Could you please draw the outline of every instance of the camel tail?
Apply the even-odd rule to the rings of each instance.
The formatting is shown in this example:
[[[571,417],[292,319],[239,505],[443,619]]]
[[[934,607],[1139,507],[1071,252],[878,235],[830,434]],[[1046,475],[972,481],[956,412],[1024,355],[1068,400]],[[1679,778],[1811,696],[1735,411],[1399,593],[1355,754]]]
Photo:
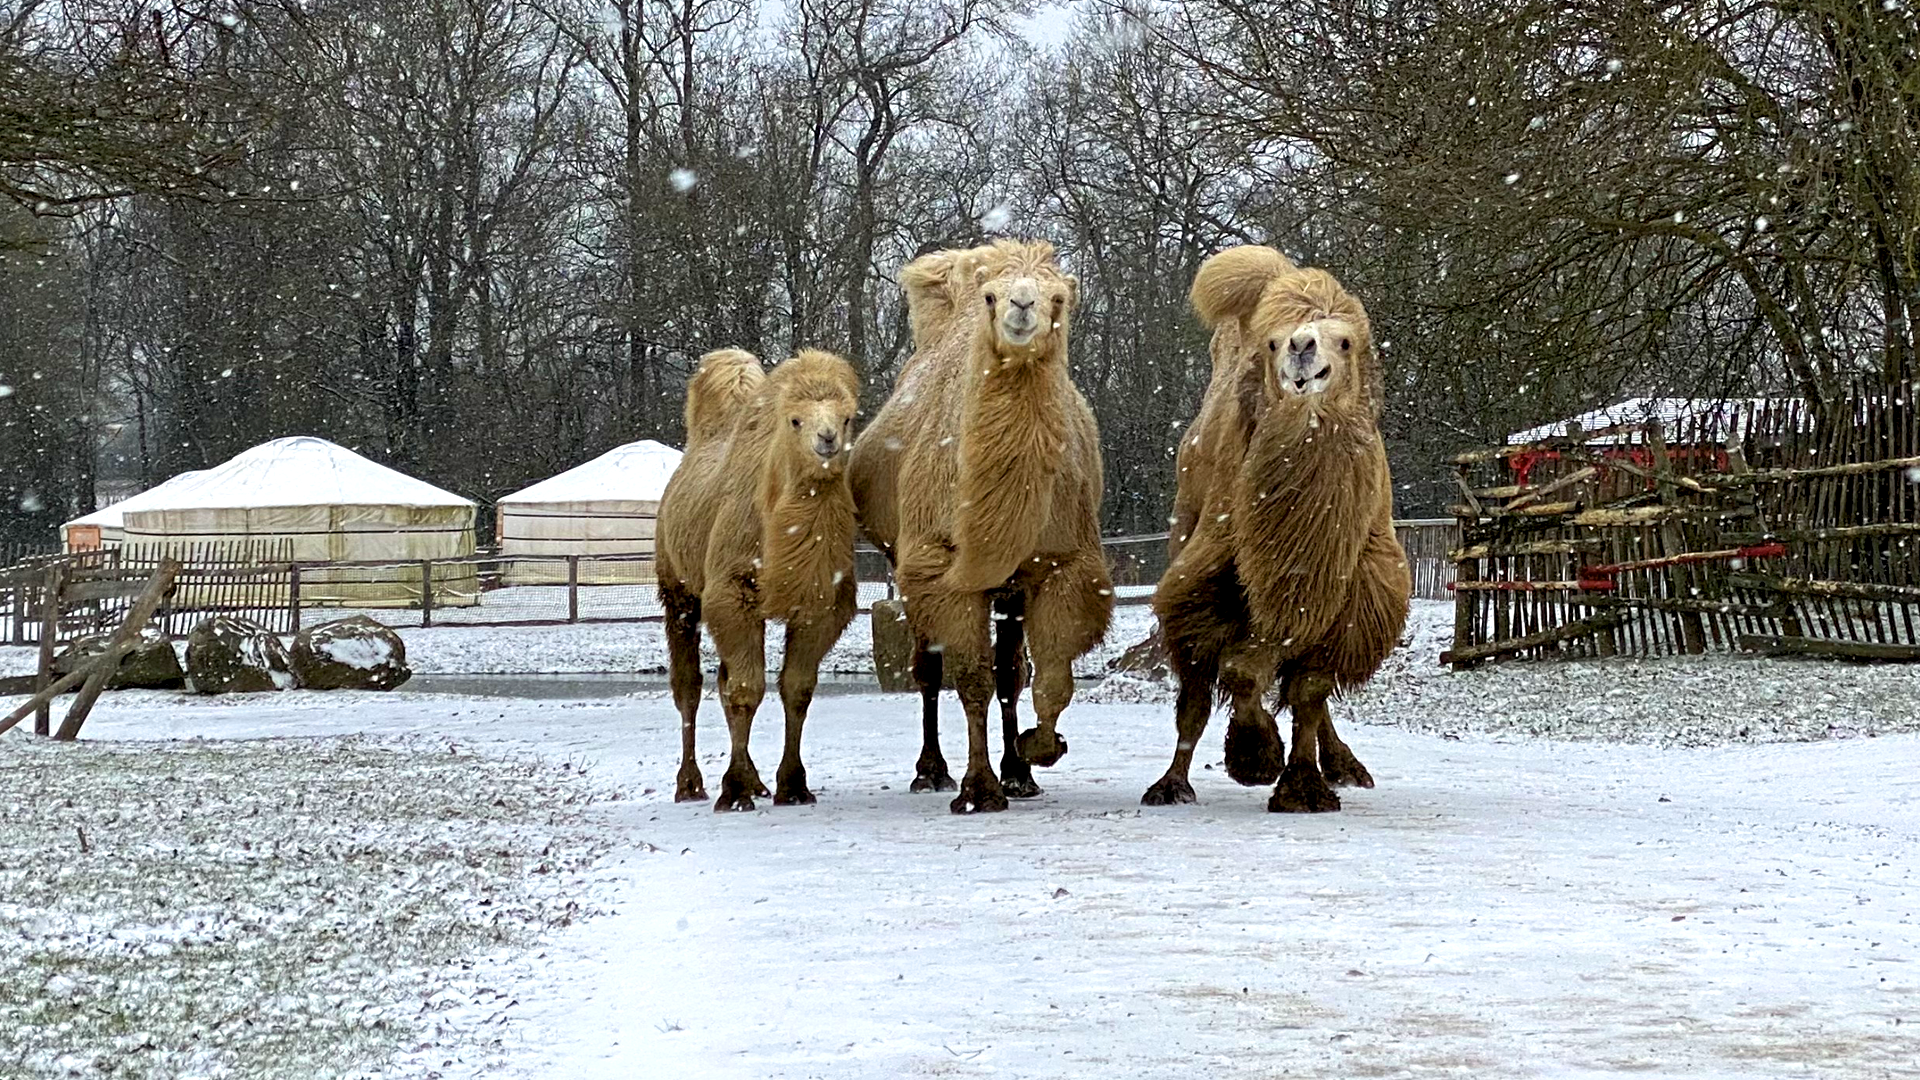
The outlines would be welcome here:
[[[743,408],[766,378],[759,361],[753,354],[739,349],[722,349],[705,354],[696,373],[688,383],[685,413],[688,448],[723,436],[730,428],[737,413]]]
[[[1245,319],[1252,314],[1267,286],[1274,278],[1294,270],[1296,266],[1283,254],[1270,246],[1242,245],[1225,250],[1207,259],[1197,273],[1190,291],[1191,302],[1205,324],[1211,328],[1228,319]]]

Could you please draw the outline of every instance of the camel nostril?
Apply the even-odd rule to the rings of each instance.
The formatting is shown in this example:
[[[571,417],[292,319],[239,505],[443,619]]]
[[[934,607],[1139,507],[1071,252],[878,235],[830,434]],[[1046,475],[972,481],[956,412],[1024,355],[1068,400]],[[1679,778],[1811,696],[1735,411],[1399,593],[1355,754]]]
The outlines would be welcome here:
[[[1036,302],[1031,300],[1024,302],[1017,300],[1010,300],[1011,305],[1023,312],[1030,312]]]
[[[1330,365],[1322,368],[1311,377],[1313,379],[1325,379],[1330,377],[1331,370]]]

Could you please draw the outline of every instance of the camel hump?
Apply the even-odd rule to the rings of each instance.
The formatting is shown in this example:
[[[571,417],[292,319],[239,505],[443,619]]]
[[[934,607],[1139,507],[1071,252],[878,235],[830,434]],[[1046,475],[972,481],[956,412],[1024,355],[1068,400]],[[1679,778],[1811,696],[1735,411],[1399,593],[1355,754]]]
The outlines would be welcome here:
[[[756,356],[741,349],[722,349],[705,354],[696,373],[688,384],[685,416],[688,447],[723,436],[730,427],[736,414],[749,401],[766,377]]]
[[[1267,287],[1275,278],[1293,271],[1296,267],[1285,255],[1274,248],[1260,245],[1243,245],[1227,249],[1207,259],[1197,273],[1190,291],[1191,302],[1205,324],[1211,328],[1228,319],[1245,319],[1253,313]]]

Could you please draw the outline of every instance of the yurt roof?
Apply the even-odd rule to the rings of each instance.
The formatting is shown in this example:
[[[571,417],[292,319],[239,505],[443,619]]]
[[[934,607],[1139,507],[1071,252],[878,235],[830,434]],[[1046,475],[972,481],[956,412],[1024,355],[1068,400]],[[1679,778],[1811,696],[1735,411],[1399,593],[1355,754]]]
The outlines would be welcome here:
[[[124,523],[124,514],[129,511],[160,508],[167,505],[175,490],[203,474],[206,470],[191,470],[179,474],[151,488],[67,522],[64,526],[97,526],[107,528],[121,528]]]
[[[591,460],[500,499],[500,504],[624,501],[658,502],[682,455],[681,451],[652,440],[641,440],[617,447]]]
[[[471,506],[473,502],[375,462],[344,447],[319,438],[298,436],[273,440],[251,448],[217,466],[144,494],[162,496],[134,510],[226,509],[289,506],[376,505],[422,507]]]
[[[1571,423],[1577,423],[1587,432],[1657,420],[1668,430],[1669,437],[1677,435],[1679,427],[1711,420],[1725,434],[1739,434],[1744,430],[1754,408],[1766,404],[1765,399],[1720,398],[1634,397],[1572,417],[1515,432],[1507,437],[1507,444],[1518,445],[1566,436]],[[1588,440],[1597,444],[1638,441],[1637,436],[1617,433]]]

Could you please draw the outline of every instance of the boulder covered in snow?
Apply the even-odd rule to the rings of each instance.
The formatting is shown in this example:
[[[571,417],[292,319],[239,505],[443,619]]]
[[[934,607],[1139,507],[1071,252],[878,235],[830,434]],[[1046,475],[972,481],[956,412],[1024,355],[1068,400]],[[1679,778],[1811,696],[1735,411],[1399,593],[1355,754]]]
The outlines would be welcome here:
[[[293,669],[303,687],[320,690],[339,689],[392,690],[411,678],[404,642],[396,632],[368,616],[358,615],[302,630],[294,639],[291,655]]]
[[[185,673],[170,641],[154,626],[143,626],[134,648],[124,656],[106,685],[110,689],[180,689],[185,683]],[[52,664],[55,675],[66,675],[105,652],[112,635],[100,634],[77,639],[55,656]]]
[[[206,694],[260,692],[289,689],[297,685],[287,649],[276,635],[256,621],[229,615],[216,615],[203,620],[189,634],[187,648],[187,671],[195,691]]]

